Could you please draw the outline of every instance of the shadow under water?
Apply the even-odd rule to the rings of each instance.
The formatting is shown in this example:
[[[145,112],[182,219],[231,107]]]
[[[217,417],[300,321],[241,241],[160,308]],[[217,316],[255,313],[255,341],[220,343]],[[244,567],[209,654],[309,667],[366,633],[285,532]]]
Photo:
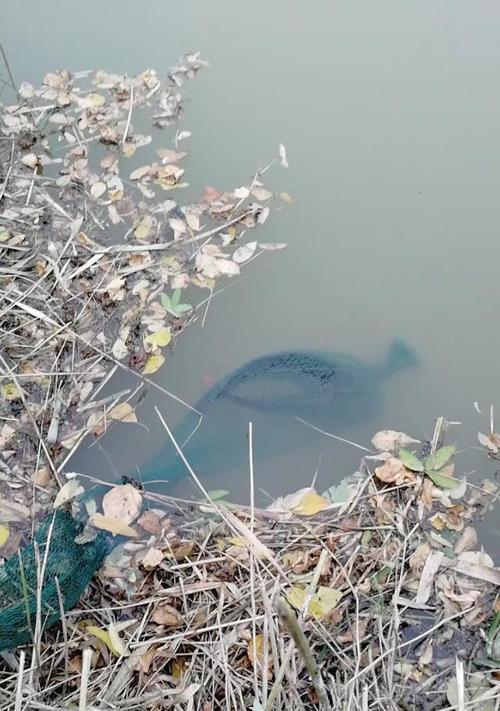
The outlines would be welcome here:
[[[383,384],[386,378],[401,370],[419,364],[416,355],[403,341],[395,340],[382,362],[370,365],[350,355],[307,351],[290,351],[261,356],[243,365],[220,380],[195,405],[201,417],[190,411],[175,429],[174,435],[186,458],[197,474],[203,476],[244,466],[248,459],[248,422],[253,422],[254,439],[253,456],[255,462],[304,446],[320,435],[298,418],[324,430],[346,432],[351,426],[371,417],[382,408],[383,400]],[[143,482],[160,481],[164,484],[177,481],[189,474],[170,439],[158,454],[141,468],[140,477]]]

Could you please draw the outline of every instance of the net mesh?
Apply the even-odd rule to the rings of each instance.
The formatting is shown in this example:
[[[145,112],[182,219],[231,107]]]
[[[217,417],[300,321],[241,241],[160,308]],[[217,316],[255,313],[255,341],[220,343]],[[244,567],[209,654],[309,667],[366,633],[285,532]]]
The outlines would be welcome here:
[[[75,540],[84,526],[63,509],[59,509],[53,514],[46,517],[35,535],[32,543],[8,559],[0,568],[0,651],[33,641],[37,612],[37,592],[40,581],[40,571],[44,571],[41,587],[40,617],[43,630],[58,621],[61,616],[61,606],[66,611],[70,610],[79,600],[95,572],[100,566],[109,549],[108,538],[104,533],[98,532],[94,540],[79,544]]]

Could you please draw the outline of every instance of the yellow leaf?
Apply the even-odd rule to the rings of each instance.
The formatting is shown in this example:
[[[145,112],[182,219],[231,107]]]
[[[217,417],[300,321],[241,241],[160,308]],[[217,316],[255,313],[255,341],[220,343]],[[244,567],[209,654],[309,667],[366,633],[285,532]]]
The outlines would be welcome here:
[[[307,516],[317,513],[327,507],[330,504],[327,500],[313,491],[308,491],[293,510],[296,515]]]
[[[130,423],[138,423],[137,417],[133,409],[129,403],[121,403],[112,408],[108,413],[108,415],[111,419],[116,420],[123,422]]]
[[[162,366],[165,361],[165,357],[159,353],[155,355],[150,355],[147,360],[144,368],[142,372],[144,375],[153,374]]]
[[[320,586],[317,591],[312,600],[309,607],[309,611],[318,619],[323,619],[329,615],[337,605],[342,596],[342,592],[334,588],[330,588],[325,586]]]
[[[96,93],[90,93],[86,97],[93,107],[97,107],[102,106],[105,102],[105,98],[103,95]]]
[[[323,586],[320,586],[310,602],[308,609],[309,614],[313,615],[317,619],[323,619],[331,613],[338,603],[342,596],[341,591]],[[306,596],[306,588],[299,586],[293,586],[287,595],[287,599],[290,604],[297,609],[301,610],[304,604]]]
[[[264,638],[263,634],[258,634],[249,640],[247,646],[247,654],[251,662],[255,662],[256,661],[258,665],[262,665],[263,660],[264,644]]]
[[[153,219],[151,215],[147,214],[140,219],[135,228],[134,231],[135,234],[138,239],[146,239],[151,231],[153,223]]]
[[[118,519],[107,517],[99,513],[95,513],[90,519],[91,524],[100,529],[108,531],[116,535],[121,535],[129,537],[135,537],[138,535],[135,529],[132,528],[122,521]]]
[[[251,549],[252,547],[250,541],[243,537],[235,537],[227,539],[227,542],[237,547],[246,548]],[[257,546],[255,546],[254,553],[255,557],[261,560],[265,559],[267,557],[264,551]]]
[[[117,657],[122,656],[119,650],[115,648],[115,647],[108,631],[93,625],[91,625],[86,628],[87,633],[91,634],[98,638],[105,643],[109,650]]]
[[[283,192],[281,193],[280,194],[280,198],[288,204],[292,204],[293,203],[293,199],[288,193],[284,192]]]
[[[0,547],[4,545],[7,541],[10,533],[8,524],[0,524]]]
[[[172,664],[171,676],[177,681],[180,681],[183,677],[185,673],[185,665],[182,660],[175,659]]]
[[[157,346],[162,347],[167,346],[171,341],[172,337],[170,328],[163,328],[149,335],[144,338],[145,343],[150,343]]]
[[[17,388],[14,383],[8,383],[2,386],[2,394],[4,399],[10,401],[16,400],[16,399],[20,398],[20,392]]]

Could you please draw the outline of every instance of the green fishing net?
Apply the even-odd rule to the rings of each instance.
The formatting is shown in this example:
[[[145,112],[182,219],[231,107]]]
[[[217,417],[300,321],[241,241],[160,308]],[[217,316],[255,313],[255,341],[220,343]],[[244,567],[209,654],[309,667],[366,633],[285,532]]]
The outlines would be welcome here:
[[[40,607],[42,630],[61,619],[61,605],[66,612],[77,603],[96,570],[100,567],[109,549],[108,536],[100,531],[92,541],[79,543],[74,540],[82,533],[83,525],[61,508],[44,519],[31,544],[8,559],[0,568],[0,651],[30,642],[33,638],[37,613],[37,589],[39,582],[39,571],[44,569],[41,591],[41,603]]]

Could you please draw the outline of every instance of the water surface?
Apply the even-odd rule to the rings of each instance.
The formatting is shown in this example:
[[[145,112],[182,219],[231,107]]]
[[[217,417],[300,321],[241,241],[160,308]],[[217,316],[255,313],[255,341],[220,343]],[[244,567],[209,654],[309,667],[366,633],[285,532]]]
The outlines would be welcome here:
[[[187,332],[157,380],[188,402],[196,402],[206,389],[206,376],[216,380],[251,358],[267,353],[292,348],[348,352],[371,363],[382,356],[393,337],[403,337],[417,351],[422,365],[385,382],[382,407],[345,427],[339,422],[339,433],[365,446],[374,430],[392,426],[422,437],[430,436],[436,414],[463,422],[456,435],[461,444],[476,445],[476,430],[487,427],[472,405],[499,404],[500,331],[497,327],[500,281],[498,277],[500,214],[498,208],[498,167],[500,163],[500,97],[497,87],[500,53],[498,31],[500,8],[497,3],[375,1],[294,3],[279,0],[244,5],[230,1],[144,4],[128,1],[71,3],[27,0],[2,5],[3,42],[16,78],[39,82],[47,70],[99,68],[135,73],[149,66],[164,70],[187,48],[199,49],[212,64],[187,89],[185,124],[193,133],[187,167],[194,196],[206,183],[228,188],[248,181],[255,169],[265,164],[281,141],[287,146],[291,168],[273,176],[273,186],[295,195],[295,204],[270,220],[260,234],[263,239],[288,242],[288,251],[260,259],[212,303],[203,329],[199,323]],[[149,430],[117,427],[98,447],[82,449],[71,466],[107,476],[135,469],[160,450],[166,437],[151,406],[158,405],[172,425],[186,413],[151,390],[138,409]],[[303,486],[318,472],[320,488],[355,468],[360,453],[352,447],[308,434],[302,446],[255,464],[256,485],[273,494]],[[209,476],[208,488],[229,488],[234,498],[247,498],[249,470],[243,462],[238,468]],[[492,473],[483,457],[471,449],[462,459],[464,468]],[[193,493],[188,478],[176,486],[177,493]],[[300,438],[295,428],[283,441]]]

